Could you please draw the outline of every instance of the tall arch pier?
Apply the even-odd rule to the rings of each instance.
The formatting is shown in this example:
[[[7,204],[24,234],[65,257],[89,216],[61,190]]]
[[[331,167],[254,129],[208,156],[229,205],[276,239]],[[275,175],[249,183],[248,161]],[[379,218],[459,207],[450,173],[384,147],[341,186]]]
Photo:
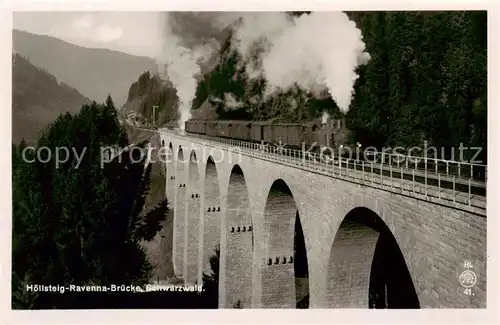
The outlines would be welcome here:
[[[190,136],[182,136],[170,131],[160,131],[160,138],[171,153],[172,161],[167,162],[167,196],[172,195],[174,214],[174,240],[173,257],[175,273],[187,283],[201,282],[202,273],[210,271],[209,257],[220,249],[219,274],[219,308],[270,308],[401,308],[477,308],[486,306],[486,211],[458,201],[445,202],[412,190],[397,190],[392,183],[375,184],[357,176],[327,175],[312,168],[303,168],[289,159],[272,159],[262,153],[252,153],[251,149]],[[460,279],[466,261],[471,263],[476,277],[472,295],[466,295]]]

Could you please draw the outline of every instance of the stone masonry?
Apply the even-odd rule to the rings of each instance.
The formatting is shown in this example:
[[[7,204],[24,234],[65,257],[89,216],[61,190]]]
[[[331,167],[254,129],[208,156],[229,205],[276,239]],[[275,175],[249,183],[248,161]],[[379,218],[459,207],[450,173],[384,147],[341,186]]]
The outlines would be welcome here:
[[[211,269],[209,261],[210,257],[215,254],[215,250],[220,247],[220,231],[221,215],[220,192],[218,184],[216,165],[211,158],[206,165],[204,191],[203,198],[204,208],[202,212],[204,216],[201,220],[200,229],[200,238],[202,242],[200,242],[199,263],[202,267],[198,269],[198,282],[201,283],[202,273],[210,273]]]
[[[201,192],[202,188],[199,183],[199,172],[195,153],[193,151],[190,156],[189,163],[188,180],[186,201],[188,202],[186,212],[185,221],[186,219],[185,236],[186,239],[184,249],[184,256],[185,264],[184,279],[186,283],[193,284],[196,282],[198,275],[198,264],[199,234],[200,220],[202,215],[200,209]]]
[[[295,308],[295,282],[293,258],[294,256],[294,234],[295,220],[297,208],[292,195],[271,187],[266,205],[264,217],[264,234],[266,238],[264,248],[267,252],[262,267],[262,304],[269,308]]]
[[[179,276],[185,273],[184,267],[185,255],[185,226],[186,222],[185,218],[186,212],[185,212],[187,203],[186,200],[186,192],[187,168],[182,149],[180,149],[173,154],[177,158],[175,162],[175,169],[176,173],[175,178],[175,190],[176,192],[174,198],[174,218],[173,227],[174,231],[173,240],[173,263],[175,276]]]
[[[327,298],[329,307],[350,308],[368,308],[368,293],[369,287],[370,269],[379,233],[370,228],[354,222],[343,222],[338,230],[331,252],[327,291],[328,295]]]
[[[235,166],[229,180],[228,197],[226,205],[224,223],[225,240],[221,244],[221,255],[224,254],[225,258],[223,264],[221,258],[221,268],[225,273],[225,277],[222,282],[224,296],[219,298],[221,307],[233,307],[239,300],[243,307],[251,307],[251,299],[252,275],[251,271],[253,262],[253,244],[252,235],[253,229],[247,188],[244,175],[234,171],[240,168]]]
[[[174,216],[174,270],[188,282],[208,268],[208,259],[215,246],[220,245],[219,307],[231,309],[238,300],[244,308],[260,308],[295,307],[293,275],[293,231],[296,209],[299,214],[306,246],[309,274],[310,308],[366,308],[370,266],[378,233],[361,225],[342,223],[346,215],[355,208],[363,207],[375,213],[392,233],[402,253],[422,308],[486,308],[486,216],[467,211],[458,204],[452,207],[366,183],[362,185],[266,160],[245,155],[236,151],[214,147],[201,140],[162,132],[160,136],[173,150],[173,157],[177,160],[196,154],[196,163],[188,167],[197,169],[199,181],[189,181],[187,166],[177,161],[168,164],[175,173],[167,172],[167,177],[175,177]],[[478,280],[472,289],[475,295],[466,295],[459,281],[465,261],[470,261]],[[198,232],[197,249],[187,247],[184,240]],[[278,180],[289,188],[288,193],[271,190]],[[184,216],[190,216],[187,229],[184,220]],[[191,194],[199,194],[200,198],[191,198]],[[184,255],[185,249],[194,257]],[[192,220],[196,216],[201,216],[199,221]],[[196,225],[191,232],[189,224]],[[173,193],[167,189],[167,196]]]

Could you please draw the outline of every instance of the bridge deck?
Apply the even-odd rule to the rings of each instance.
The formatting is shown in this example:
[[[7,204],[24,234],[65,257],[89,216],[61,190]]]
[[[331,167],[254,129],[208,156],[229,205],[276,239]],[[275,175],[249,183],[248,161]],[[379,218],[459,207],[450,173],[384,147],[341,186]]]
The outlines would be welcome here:
[[[486,183],[481,181],[413,169],[409,170],[403,167],[394,168],[390,165],[385,165],[374,163],[366,164],[360,161],[341,159],[335,159],[328,163],[305,157],[295,157],[291,155],[285,155],[276,151],[267,151],[261,150],[258,144],[229,139],[204,137],[188,134],[182,135],[169,130],[159,130],[167,133],[171,136],[183,139],[187,139],[191,142],[206,146],[233,151],[249,156],[293,167],[366,186],[370,186],[402,195],[415,197],[420,199],[450,206],[486,216]]]

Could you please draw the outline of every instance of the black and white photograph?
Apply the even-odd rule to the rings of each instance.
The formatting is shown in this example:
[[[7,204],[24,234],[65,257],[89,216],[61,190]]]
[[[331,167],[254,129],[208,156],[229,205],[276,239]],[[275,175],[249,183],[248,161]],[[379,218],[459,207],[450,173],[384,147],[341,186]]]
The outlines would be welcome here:
[[[487,10],[178,11],[125,11],[91,10],[82,11],[16,11],[12,12],[11,95],[11,186],[12,224],[5,233],[10,233],[10,311],[42,310],[329,309],[335,310],[388,309],[489,309],[489,283],[487,238],[488,130],[488,31],[491,17]]]

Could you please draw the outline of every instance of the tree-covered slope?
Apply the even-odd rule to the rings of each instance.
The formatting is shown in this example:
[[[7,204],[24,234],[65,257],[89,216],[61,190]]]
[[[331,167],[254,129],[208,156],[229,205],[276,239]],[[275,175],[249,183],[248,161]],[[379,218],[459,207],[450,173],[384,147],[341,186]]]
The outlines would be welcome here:
[[[112,50],[87,48],[75,45],[50,36],[34,34],[18,30],[13,30],[13,51],[27,58],[35,65],[48,71],[58,79],[75,88],[91,100],[103,101],[109,93],[120,107],[125,101],[127,94],[127,89],[139,74],[146,70],[156,71],[156,63],[152,58],[136,56]]]
[[[486,12],[385,12],[381,13],[367,13],[359,16],[359,23],[372,58],[367,66],[360,69],[360,77],[356,86],[356,94],[347,117],[348,124],[360,141],[379,146],[401,146],[423,145],[424,140],[437,147],[458,147],[462,143],[466,146],[482,146],[486,150],[487,104],[487,27]]]
[[[152,74],[149,70],[140,75],[138,79],[131,85],[129,89],[126,103],[123,107],[123,111],[133,111],[140,114],[141,117],[145,120],[150,120],[152,117],[154,105],[160,107],[155,111],[156,115],[155,119],[157,124],[161,125],[171,120],[176,119],[177,115],[177,98],[176,91],[170,83],[162,80],[157,74]]]
[[[33,141],[37,139],[39,132],[59,115],[66,112],[74,113],[78,112],[83,104],[90,103],[90,100],[75,89],[62,82],[58,82],[56,78],[43,69],[35,66],[26,59],[18,54],[13,54],[12,59],[13,66],[12,75],[12,132],[13,142],[18,142],[23,138],[27,141]]]
[[[13,208],[12,251],[12,309],[55,309],[192,308],[217,308],[217,274],[203,277],[203,292],[160,292],[154,291],[138,292],[137,287],[151,282],[155,261],[150,255],[148,242],[155,240],[171,241],[172,234],[161,230],[172,223],[168,202],[161,191],[155,192],[155,166],[146,163],[144,152],[148,151],[144,144],[149,140],[158,148],[160,139],[141,136],[135,138],[134,150],[124,151],[112,160],[104,159],[102,149],[108,147],[123,148],[131,144],[131,140],[119,124],[112,98],[108,97],[105,104],[92,103],[82,107],[78,114],[62,114],[46,128],[36,142],[35,149],[45,148],[54,153],[60,148],[71,148],[68,159],[47,159],[47,150],[38,150],[38,159],[35,150],[27,150],[25,141],[12,146],[12,186]],[[101,290],[89,290],[90,286],[98,286]],[[212,263],[214,273],[219,269]],[[33,286],[34,290],[30,290],[27,286]]]

